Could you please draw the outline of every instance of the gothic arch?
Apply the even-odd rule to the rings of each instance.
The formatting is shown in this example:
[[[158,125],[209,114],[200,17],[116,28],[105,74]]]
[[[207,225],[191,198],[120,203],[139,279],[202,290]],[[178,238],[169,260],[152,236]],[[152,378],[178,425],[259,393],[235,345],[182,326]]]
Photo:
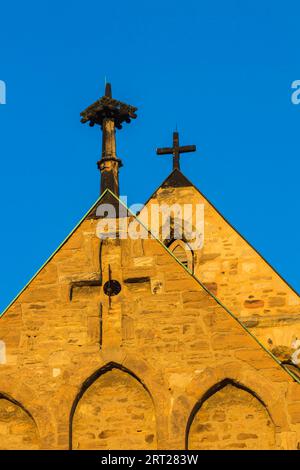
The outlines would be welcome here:
[[[187,424],[193,409],[198,402],[218,384],[226,380],[230,380],[235,383],[253,392],[260,402],[264,403],[270,417],[276,428],[276,439],[280,440],[277,434],[281,431],[286,432],[290,432],[291,430],[286,410],[282,405],[282,401],[285,397],[285,391],[278,389],[277,383],[273,382],[248,364],[239,361],[235,362],[229,361],[214,367],[208,367],[203,371],[195,373],[185,388],[185,392],[177,396],[173,403],[170,418],[170,437],[172,441],[172,445],[178,448],[185,448],[186,444],[186,438]],[[285,448],[285,443],[282,447]]]
[[[183,239],[181,240],[172,239],[167,245],[167,246],[177,259],[193,273],[194,271],[194,253],[190,246],[188,242]]]
[[[55,447],[55,431],[56,429],[55,422],[52,411],[47,403],[42,399],[40,397],[33,388],[21,381],[14,375],[0,374],[0,395],[13,403],[17,406],[19,406],[34,423],[36,427],[39,440],[39,448],[44,449],[50,449]]]
[[[196,259],[199,252],[203,244],[203,234],[199,232],[191,222],[187,220],[183,220],[182,218],[174,217],[171,216],[160,228],[160,237],[165,245],[172,251],[171,245],[176,242],[186,250],[187,256],[189,264],[189,269],[193,272]],[[193,240],[190,238],[192,234],[196,234]]]
[[[19,402],[7,395],[0,392],[0,422],[1,426],[0,431],[0,450],[36,450],[40,448],[40,439],[37,426],[30,412]]]
[[[69,448],[86,449],[122,448],[123,442],[126,449],[126,440],[128,440],[134,448],[155,448],[157,440],[156,431],[156,423],[153,399],[146,385],[131,371],[118,363],[110,362],[96,371],[87,379],[83,383],[73,403],[70,414],[69,427]]]
[[[215,449],[225,448],[268,449],[274,449],[276,446],[275,431],[275,426],[266,404],[263,401],[254,391],[231,379],[225,379],[210,388],[194,406],[187,422],[185,437],[185,448],[197,449],[206,448]]]

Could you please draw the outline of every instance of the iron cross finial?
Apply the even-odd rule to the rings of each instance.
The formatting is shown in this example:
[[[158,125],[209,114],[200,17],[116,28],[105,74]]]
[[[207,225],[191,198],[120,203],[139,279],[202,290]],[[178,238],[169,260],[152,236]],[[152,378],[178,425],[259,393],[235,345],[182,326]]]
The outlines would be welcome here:
[[[179,134],[176,130],[174,133],[173,131],[173,147],[161,148],[157,148],[156,152],[158,156],[159,155],[163,155],[172,154],[173,156],[173,170],[177,169],[180,170],[180,154],[183,153],[193,152],[196,151],[196,146],[194,145],[180,146],[179,143]]]

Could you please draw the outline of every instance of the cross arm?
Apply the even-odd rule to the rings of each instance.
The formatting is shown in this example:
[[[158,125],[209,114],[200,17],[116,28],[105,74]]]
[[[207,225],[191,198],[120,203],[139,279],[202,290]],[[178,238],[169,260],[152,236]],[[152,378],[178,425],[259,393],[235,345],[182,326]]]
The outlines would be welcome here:
[[[173,154],[173,148],[169,147],[170,148],[166,147],[168,148],[157,148],[156,151],[157,155],[162,155]]]
[[[192,152],[196,151],[196,146],[194,145],[188,145],[186,146],[182,146],[179,148],[179,152],[182,153]]]

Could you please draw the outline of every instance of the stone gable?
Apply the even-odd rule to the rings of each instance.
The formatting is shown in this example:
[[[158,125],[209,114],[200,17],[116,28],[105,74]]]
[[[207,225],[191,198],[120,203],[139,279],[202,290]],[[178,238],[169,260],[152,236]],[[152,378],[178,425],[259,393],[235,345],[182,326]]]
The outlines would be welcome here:
[[[196,279],[155,239],[108,239],[102,242],[96,235],[98,219],[87,216],[0,319],[0,339],[6,344],[6,364],[0,364],[0,396],[18,408],[5,417],[5,426],[21,423],[18,429],[26,435],[21,448],[37,445],[41,448],[63,449],[74,448],[104,449],[121,448],[120,436],[124,437],[124,448],[182,449],[186,446],[204,448],[211,442],[219,448],[296,448],[300,440],[300,387],[293,379]],[[211,411],[214,401],[229,408],[224,415],[215,418]],[[110,277],[122,288],[114,295],[106,295],[105,290]],[[237,432],[234,416],[240,415],[239,427],[245,424],[245,432]],[[13,448],[16,438],[8,433],[6,447]],[[26,423],[19,409],[29,417]]]
[[[193,251],[194,259],[193,271],[197,278],[207,286],[210,291],[250,329],[254,334],[268,349],[276,351],[277,347],[285,346],[293,352],[292,347],[296,339],[300,337],[300,303],[299,296],[243,237],[224,218],[202,193],[189,182],[181,173],[176,170],[165,181],[148,201],[146,207],[151,215],[151,204],[180,204],[204,205],[204,243],[202,249]],[[142,210],[140,217],[144,215]]]

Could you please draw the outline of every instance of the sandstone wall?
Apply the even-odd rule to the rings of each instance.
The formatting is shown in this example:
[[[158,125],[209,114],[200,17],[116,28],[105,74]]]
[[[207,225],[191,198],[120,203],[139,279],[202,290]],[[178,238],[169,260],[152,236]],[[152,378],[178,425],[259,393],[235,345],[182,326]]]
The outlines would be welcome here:
[[[68,449],[70,442],[70,427],[73,431],[73,445],[77,448],[110,448],[121,447],[173,449],[185,449],[187,430],[195,407],[212,389],[225,380],[245,388],[255,396],[256,404],[247,395],[241,407],[249,414],[253,414],[258,437],[255,445],[295,449],[300,443],[300,387],[212,297],[169,254],[156,240],[107,240],[101,244],[96,235],[97,220],[91,218],[85,220],[0,319],[0,340],[5,341],[7,357],[6,364],[0,364],[0,394],[17,402],[30,414],[36,427],[40,448]],[[111,297],[104,293],[104,287],[109,278],[109,270],[112,278],[120,283],[121,293]],[[211,446],[226,447],[223,430],[224,423],[211,416],[210,420],[218,431],[218,438]],[[236,415],[236,396],[223,403],[227,407],[225,423],[231,423]],[[248,445],[249,438],[238,439],[237,428],[230,433],[230,444]],[[249,427],[246,417],[232,423],[235,428],[245,426],[248,434],[256,434]],[[85,280],[99,280],[102,276],[102,285],[87,286],[77,283]],[[195,427],[208,423],[200,408]],[[203,445],[195,435],[192,423],[191,446]],[[5,445],[9,447],[14,445],[14,435],[8,432]],[[271,441],[267,416],[270,416],[275,438]]]
[[[105,450],[112,449],[157,449],[156,434],[156,426],[154,408],[150,394],[138,381],[129,374],[118,369],[112,369],[98,378],[86,391],[78,403],[72,421],[72,449],[100,449]]]
[[[39,438],[36,426],[32,418],[17,404],[0,395],[0,450],[35,450],[39,449]]]
[[[167,204],[171,205],[175,202],[183,207],[184,204],[192,204],[195,208],[197,204],[204,204],[204,244],[202,249],[194,252],[195,261],[194,266],[194,271],[199,280],[203,282],[224,304],[228,308],[262,341],[265,346],[272,350],[278,346],[285,346],[293,351],[292,345],[299,349],[299,365],[300,363],[300,341],[297,346],[294,341],[300,338],[300,302],[299,297],[280,277],[272,268],[229,224],[197,189],[191,185],[182,187],[173,187],[169,186],[160,188],[147,204],[150,218],[152,204]],[[190,222],[195,226],[195,216]]]
[[[267,450],[276,448],[275,432],[275,427],[265,406],[255,397],[248,392],[233,385],[228,384],[208,398],[197,411],[192,422],[188,437],[189,449],[199,449],[203,450],[212,449],[216,450],[225,449],[243,449],[248,450],[265,449]]]

